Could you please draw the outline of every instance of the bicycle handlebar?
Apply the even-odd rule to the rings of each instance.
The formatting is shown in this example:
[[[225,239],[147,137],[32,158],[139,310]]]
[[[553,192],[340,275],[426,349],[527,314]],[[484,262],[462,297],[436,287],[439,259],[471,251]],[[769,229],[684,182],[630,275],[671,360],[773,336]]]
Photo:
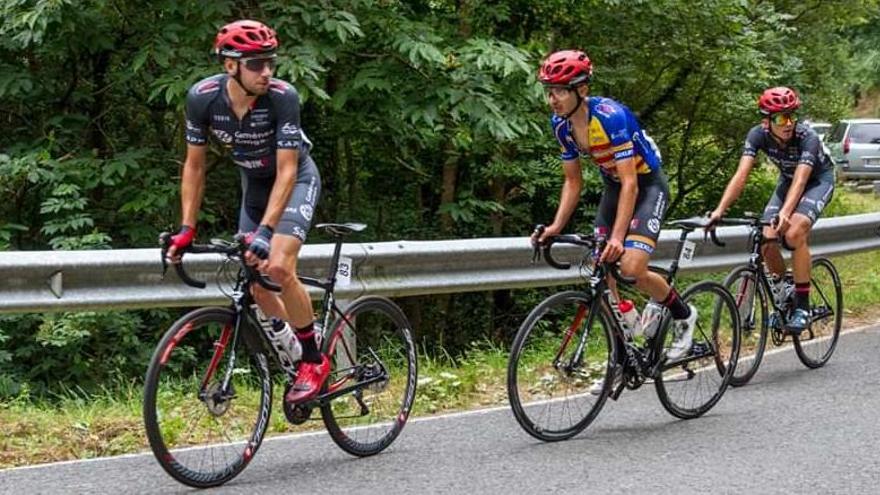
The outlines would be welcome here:
[[[714,225],[731,226],[746,226],[756,230],[764,227],[775,227],[778,223],[779,219],[778,215],[772,217],[769,221],[763,219],[762,215],[747,212],[741,217],[724,217],[718,220]],[[714,243],[717,239],[715,233],[715,229],[710,230]],[[723,247],[723,243],[719,245]]]
[[[179,251],[181,257],[186,253],[212,253],[224,255],[228,258],[238,260],[246,273],[246,277],[250,280],[254,280],[261,286],[268,290],[275,292],[281,292],[281,286],[277,284],[259,272],[253,267],[244,262],[244,254],[248,246],[244,234],[237,234],[234,238],[234,242],[218,240],[212,240],[211,244],[192,244]],[[181,262],[172,263],[179,278],[186,284],[192,287],[203,289],[207,286],[206,282],[194,279],[186,271]],[[171,245],[172,233],[164,232],[159,235],[159,242],[161,250],[161,258],[163,269],[163,277],[167,270],[168,261],[167,252]]]
[[[547,264],[554,268],[562,270],[567,270],[571,268],[571,262],[561,262],[555,259],[552,254],[552,246],[555,244],[569,244],[584,247],[590,250],[597,248],[601,251],[605,247],[606,239],[603,237],[598,237],[594,235],[572,234],[553,235],[542,243],[534,243],[533,262],[537,261],[542,255]],[[608,272],[610,272],[615,279],[624,284],[634,284],[637,278],[624,276],[620,273],[619,262],[605,263],[604,264]],[[535,229],[535,233],[540,236],[544,232],[545,226],[539,224]]]

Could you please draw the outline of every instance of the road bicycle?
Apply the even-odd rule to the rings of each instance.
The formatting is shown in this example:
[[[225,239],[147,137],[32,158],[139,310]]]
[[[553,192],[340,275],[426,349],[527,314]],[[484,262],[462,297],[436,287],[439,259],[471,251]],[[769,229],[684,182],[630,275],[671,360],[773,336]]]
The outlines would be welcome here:
[[[734,295],[741,321],[743,353],[731,383],[734,386],[742,386],[749,382],[760,366],[766,346],[768,334],[775,346],[781,346],[789,335],[785,330],[789,312],[793,304],[793,285],[790,272],[785,275],[785,285],[779,288],[771,282],[765,265],[761,247],[765,240],[763,233],[764,227],[773,226],[776,222],[762,220],[760,215],[747,214],[742,218],[722,218],[717,225],[742,225],[750,228],[748,245],[750,254],[749,263],[735,268],[729,273],[724,282]],[[810,368],[818,368],[827,363],[836,348],[842,324],[843,310],[843,294],[839,275],[833,263],[825,257],[816,257],[812,259],[810,300],[811,322],[808,328],[798,335],[790,335],[797,355],[803,364]]]
[[[280,291],[280,287],[243,262],[247,239],[240,233],[232,242],[214,239],[208,245],[191,245],[186,253],[217,253],[224,259],[218,271],[218,284],[232,303],[226,307],[207,307],[188,312],[171,326],[155,349],[146,376],[143,413],[149,444],[159,464],[174,478],[185,485],[202,488],[220,485],[237,476],[253,458],[270,426],[273,389],[284,387],[285,394],[296,377],[296,357],[273,346],[272,324],[255,304],[250,288],[256,283],[269,290]],[[376,296],[359,297],[340,310],[334,296],[343,238],[366,227],[362,224],[318,224],[334,238],[335,247],[326,280],[300,276],[302,283],[323,290],[320,318],[316,324],[323,352],[331,359],[331,374],[317,397],[307,403],[293,406],[283,402],[284,415],[291,424],[300,424],[310,419],[313,409],[320,409],[322,420],[334,442],[345,451],[356,456],[373,456],[389,446],[404,428],[413,405],[417,380],[417,362],[410,324],[401,309],[389,299]],[[185,284],[203,289],[206,283],[192,278],[179,262],[173,266]],[[161,234],[163,268],[171,234]]]
[[[609,397],[616,400],[624,389],[634,390],[646,383],[653,382],[660,401],[667,411],[678,418],[689,419],[703,415],[719,401],[727,388],[736,366],[739,349],[739,322],[733,297],[722,284],[705,280],[690,286],[681,295],[683,300],[698,310],[691,351],[680,359],[669,359],[666,354],[675,337],[668,310],[657,305],[656,320],[643,338],[634,338],[624,331],[624,321],[606,277],[609,273],[618,283],[630,284],[635,281],[621,275],[616,264],[599,263],[597,259],[605,245],[605,239],[593,235],[571,234],[551,237],[544,245],[535,247],[535,259],[541,253],[548,264],[555,268],[568,270],[572,263],[556,261],[551,252],[552,245],[569,244],[581,247],[578,267],[587,286],[582,290],[569,290],[551,295],[534,308],[517,331],[510,353],[507,380],[508,396],[515,418],[526,432],[543,441],[565,440],[581,432],[594,420]],[[681,257],[693,255],[693,243],[687,240],[687,235],[704,224],[691,220],[673,222],[682,228],[676,258],[668,271],[660,270],[673,286]]]

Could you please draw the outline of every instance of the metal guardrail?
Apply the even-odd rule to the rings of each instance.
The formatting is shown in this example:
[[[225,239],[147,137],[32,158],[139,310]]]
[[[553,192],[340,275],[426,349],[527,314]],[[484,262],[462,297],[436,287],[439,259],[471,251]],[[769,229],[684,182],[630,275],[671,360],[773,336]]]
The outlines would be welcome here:
[[[0,313],[84,310],[95,309],[125,309],[222,304],[227,300],[218,286],[216,274],[220,259],[218,255],[187,255],[184,262],[192,275],[209,282],[208,289],[194,289],[183,284],[172,271],[162,280],[159,252],[158,248],[92,251],[0,252]],[[345,244],[342,256],[351,259],[352,275],[350,284],[337,288],[338,298],[353,298],[365,293],[393,296],[405,296],[550,286],[579,281],[578,270],[558,271],[542,263],[534,265],[530,262],[532,250],[527,237],[436,241],[410,241]],[[814,255],[847,254],[880,248],[880,213],[819,219],[812,232],[811,249]],[[747,260],[747,227],[722,227],[717,234],[728,245],[723,249],[703,242],[700,231],[690,235],[697,242],[696,254],[692,263],[681,267],[684,272],[726,269]],[[325,277],[333,245],[304,245],[299,262],[299,272]],[[652,259],[652,265],[669,266],[680,231],[661,231],[659,246]],[[577,256],[577,250],[559,247],[560,259]]]

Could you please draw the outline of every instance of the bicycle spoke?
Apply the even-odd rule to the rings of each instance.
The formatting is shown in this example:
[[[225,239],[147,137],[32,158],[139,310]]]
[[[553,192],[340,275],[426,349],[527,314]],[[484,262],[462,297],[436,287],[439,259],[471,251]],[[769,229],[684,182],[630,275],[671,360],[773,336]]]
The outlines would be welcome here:
[[[817,368],[823,366],[830,358],[836,346],[842,322],[842,307],[843,301],[841,284],[836,270],[831,262],[824,258],[815,258],[812,263],[810,304],[814,312],[809,329],[798,336],[793,336],[795,350],[800,360],[807,366],[811,368]]]
[[[682,299],[698,311],[690,354],[679,360],[665,363],[655,383],[661,402],[671,414],[686,419],[700,416],[713,407],[724,393],[734,370],[739,348],[739,315],[734,299],[722,285],[707,281],[696,284],[682,293]],[[674,338],[673,332],[667,327],[661,335],[664,348],[669,348]]]
[[[557,440],[570,437],[586,427],[599,411],[607,396],[604,392],[603,384],[610,366],[610,358],[613,348],[602,318],[588,315],[589,302],[578,293],[561,293],[547,299],[536,308],[522,326],[515,340],[508,368],[508,393],[516,418],[528,433],[543,440]],[[571,356],[562,357],[569,351]],[[599,393],[590,394],[591,389]]]
[[[363,456],[376,454],[390,445],[403,428],[411,410],[416,384],[416,368],[415,353],[408,322],[400,309],[389,300],[374,295],[355,301],[335,323],[328,339],[325,343],[325,349],[332,358],[332,381],[328,381],[322,394],[329,398],[321,403],[322,417],[334,442],[350,454]]]
[[[238,474],[246,465],[264,436],[271,397],[271,387],[264,355],[247,353],[242,346],[237,354],[234,349],[237,339],[231,337],[232,313],[223,309],[207,308],[196,311],[185,317],[190,328],[183,334],[173,326],[158,347],[148,372],[144,404],[144,416],[151,447],[163,468],[177,480],[194,487],[207,487],[222,484]],[[193,391],[203,390],[201,400]],[[228,390],[220,390],[228,379]]]

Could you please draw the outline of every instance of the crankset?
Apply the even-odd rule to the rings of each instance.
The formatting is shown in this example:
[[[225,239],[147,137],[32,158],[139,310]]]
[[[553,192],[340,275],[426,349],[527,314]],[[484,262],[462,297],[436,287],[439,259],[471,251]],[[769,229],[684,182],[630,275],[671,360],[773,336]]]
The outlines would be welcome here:
[[[770,326],[771,334],[771,340],[775,346],[781,346],[785,340],[785,334],[783,331],[783,319],[780,313],[778,311],[772,313],[769,318],[768,325]]]
[[[294,425],[299,425],[304,423],[310,419],[310,416],[314,407],[306,404],[292,405],[285,400],[282,400],[283,407],[283,411],[287,420]],[[292,385],[288,384],[285,388],[284,393],[285,398]]]

